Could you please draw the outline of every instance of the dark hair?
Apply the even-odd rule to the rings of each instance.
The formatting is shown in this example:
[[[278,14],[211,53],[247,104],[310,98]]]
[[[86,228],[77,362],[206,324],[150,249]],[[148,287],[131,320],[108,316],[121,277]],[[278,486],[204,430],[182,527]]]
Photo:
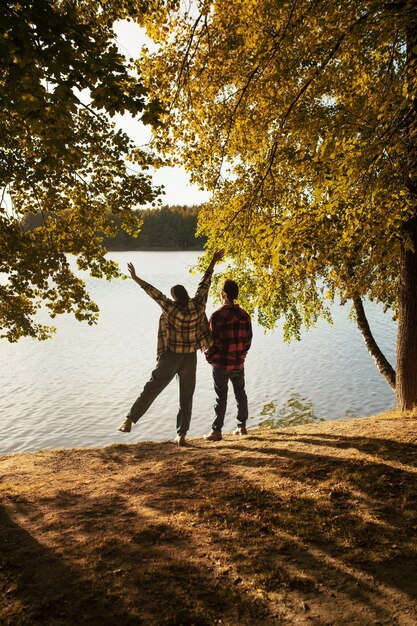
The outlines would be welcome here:
[[[188,302],[189,300],[189,296],[187,291],[183,285],[178,284],[178,285],[173,286],[171,289],[171,294],[176,302],[181,306],[185,306]]]
[[[227,279],[224,284],[223,286],[223,290],[226,294],[229,300],[235,300],[238,296],[239,292],[239,288],[236,282],[230,279]]]

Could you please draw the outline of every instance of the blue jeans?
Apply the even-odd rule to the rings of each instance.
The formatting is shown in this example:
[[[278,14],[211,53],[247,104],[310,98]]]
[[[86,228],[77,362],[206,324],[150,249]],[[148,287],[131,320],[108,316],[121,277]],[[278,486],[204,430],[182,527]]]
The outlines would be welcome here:
[[[247,396],[245,390],[245,386],[244,369],[227,372],[225,368],[212,366],[214,386],[216,398],[214,409],[216,417],[212,426],[212,431],[221,431],[223,427],[227,404],[228,386],[229,379],[232,383],[237,406],[237,421],[239,427],[245,426],[248,416],[248,405]]]
[[[196,352],[183,354],[174,352],[167,350],[159,359],[156,367],[153,371],[150,379],[145,385],[144,389],[131,408],[127,416],[135,423],[143,416],[156,398],[177,374],[179,385],[179,408],[177,416],[177,434],[182,435],[186,435],[189,428],[191,419],[193,395],[195,389],[197,357]]]

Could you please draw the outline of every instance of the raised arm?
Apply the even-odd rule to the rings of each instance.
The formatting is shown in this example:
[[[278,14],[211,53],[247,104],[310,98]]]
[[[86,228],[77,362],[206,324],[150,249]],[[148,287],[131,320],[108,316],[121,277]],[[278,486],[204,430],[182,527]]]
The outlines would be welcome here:
[[[128,265],[128,269],[130,273],[132,279],[138,284],[142,287],[145,285],[145,281],[144,281],[139,277],[137,276],[134,265],[133,264],[129,262]]]
[[[214,253],[209,265],[206,271],[212,271],[214,268],[215,264],[223,259],[224,254],[224,250],[223,249],[219,250],[218,250]]]
[[[211,282],[212,274],[214,267],[217,262],[221,261],[224,255],[224,250],[219,250],[214,253],[212,258],[199,284],[195,295],[194,300],[200,303],[205,305],[206,303]]]
[[[160,305],[163,310],[169,310],[172,306],[172,301],[168,298],[160,291],[152,285],[148,283],[139,277],[136,273],[135,267],[132,263],[128,263],[128,269],[130,273],[131,277],[139,286],[143,288],[145,292]]]

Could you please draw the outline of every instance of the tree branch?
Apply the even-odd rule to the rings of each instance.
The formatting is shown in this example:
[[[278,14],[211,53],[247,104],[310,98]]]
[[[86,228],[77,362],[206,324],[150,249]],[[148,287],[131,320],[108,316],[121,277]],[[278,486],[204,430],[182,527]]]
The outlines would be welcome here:
[[[395,390],[396,384],[396,376],[395,371],[382,352],[376,342],[373,336],[368,323],[361,298],[357,296],[353,298],[353,304],[359,329],[364,339],[366,347],[373,358],[380,372],[384,377],[392,389]]]
[[[191,30],[191,33],[183,59],[179,73],[177,81],[177,89],[174,95],[173,99],[169,108],[169,112],[171,112],[175,104],[178,95],[181,88],[181,79],[185,69],[189,61],[189,56],[194,37],[199,23],[202,17],[202,14],[199,14],[194,23]]]

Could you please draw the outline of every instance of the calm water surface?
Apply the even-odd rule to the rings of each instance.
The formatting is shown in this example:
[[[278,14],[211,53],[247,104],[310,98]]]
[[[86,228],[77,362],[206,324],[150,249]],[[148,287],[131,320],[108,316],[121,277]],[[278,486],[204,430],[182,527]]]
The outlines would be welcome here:
[[[140,392],[155,364],[157,330],[160,308],[132,280],[107,282],[86,278],[88,287],[101,312],[99,324],[94,327],[79,323],[68,315],[57,320],[58,331],[51,340],[40,343],[27,338],[16,344],[0,343],[1,374],[0,399],[0,453],[56,448],[103,446],[113,443],[171,439],[175,434],[175,420],[177,409],[177,389],[175,379],[163,392],[128,436],[118,433],[117,427]],[[321,322],[317,329],[303,334],[302,341],[284,345],[281,329],[266,333],[255,324],[253,346],[247,357],[246,376],[251,418],[248,424],[255,426],[261,419],[260,412],[266,403],[272,401],[281,407],[294,392],[312,401],[317,415],[327,419],[343,419],[349,410],[363,417],[389,408],[395,404],[394,394],[379,373],[364,344],[356,324],[347,320],[349,308],[334,306],[334,326]],[[111,253],[123,270],[129,260],[136,264],[137,273],[167,294],[174,283],[183,282],[192,293],[200,277],[187,271],[197,260],[198,252],[136,252]],[[196,390],[190,436],[199,436],[209,431],[213,416],[213,393],[210,367],[199,352]],[[390,361],[394,363],[396,326],[380,307],[368,305],[366,310],[374,335]],[[235,428],[234,401],[231,395],[225,425],[225,431]],[[207,312],[211,313],[216,306],[209,302]]]

